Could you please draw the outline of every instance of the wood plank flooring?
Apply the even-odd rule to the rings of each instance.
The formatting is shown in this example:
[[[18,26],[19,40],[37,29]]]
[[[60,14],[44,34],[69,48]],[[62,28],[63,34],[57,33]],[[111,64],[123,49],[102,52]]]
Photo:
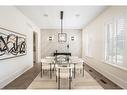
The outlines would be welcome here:
[[[17,78],[13,81],[3,88],[4,89],[27,89],[32,82],[37,76],[40,72],[41,71],[40,68],[41,65],[39,64],[37,64],[33,66],[34,67],[30,69],[23,74],[19,77]],[[123,89],[121,88],[117,85],[105,77],[95,70],[86,64],[85,65],[85,69],[98,83],[105,89]]]
[[[32,82],[34,80],[41,70],[40,68],[40,64],[35,64],[33,67],[20,76],[13,81],[3,88],[4,89],[27,89],[27,88]]]
[[[123,89],[117,85],[105,77],[94,69],[86,64],[85,65],[85,69],[97,82],[105,89]]]

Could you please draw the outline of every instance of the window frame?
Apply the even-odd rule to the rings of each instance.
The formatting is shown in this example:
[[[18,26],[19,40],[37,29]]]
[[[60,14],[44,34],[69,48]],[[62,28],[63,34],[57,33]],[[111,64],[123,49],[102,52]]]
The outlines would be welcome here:
[[[104,40],[104,62],[110,64],[123,64],[124,60],[124,52],[122,55],[122,59],[121,63],[118,63],[118,57],[117,59],[118,54],[117,51],[118,53],[118,49],[117,45],[118,41],[117,38],[118,40],[118,35],[117,34],[119,30],[118,31],[119,27],[118,28],[119,21],[121,16],[116,17],[115,19],[111,19],[106,22],[108,23],[105,23],[105,24],[104,28],[105,26]],[[107,55],[109,57],[107,53],[108,53],[106,49],[107,49],[108,45],[107,47],[108,43],[107,42],[108,36],[107,38],[108,34],[109,30],[108,32],[109,29],[107,28],[109,24],[112,24],[112,29],[113,27],[112,32],[113,32],[112,39],[112,46],[111,44],[112,48],[111,46],[112,49],[111,54],[112,52],[111,57],[111,61],[108,59],[107,61]],[[125,49],[125,39],[126,41],[125,37],[126,33],[125,32],[126,26],[126,22],[123,24],[125,24],[124,31],[123,36],[122,34],[123,38],[123,53]],[[113,55],[113,49],[115,49],[116,50],[115,55],[115,57]],[[114,45],[113,47],[114,43],[116,43],[115,48]],[[113,33],[115,32],[116,34]],[[115,35],[115,37],[113,36]],[[114,59],[112,58],[114,57]],[[113,38],[114,37],[114,40]]]

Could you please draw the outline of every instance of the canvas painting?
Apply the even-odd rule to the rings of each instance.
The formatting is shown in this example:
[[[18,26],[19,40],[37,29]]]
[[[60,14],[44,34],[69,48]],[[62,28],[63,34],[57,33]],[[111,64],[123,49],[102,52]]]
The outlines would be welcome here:
[[[16,57],[24,55],[26,55],[26,35],[25,35],[18,33],[17,33],[13,31],[2,28],[0,28],[0,60],[1,60],[9,58]]]

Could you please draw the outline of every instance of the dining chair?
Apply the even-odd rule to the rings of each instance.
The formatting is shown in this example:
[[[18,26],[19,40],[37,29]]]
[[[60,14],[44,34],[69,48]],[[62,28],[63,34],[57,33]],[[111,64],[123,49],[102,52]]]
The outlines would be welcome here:
[[[47,56],[44,58],[53,59],[56,57],[52,56]]]
[[[45,58],[51,60],[54,64],[53,63],[51,67],[53,68],[53,72],[55,69],[55,57],[53,56],[46,56]]]
[[[78,56],[70,56],[69,59],[71,60],[79,58]]]
[[[74,65],[74,77],[75,79],[76,71],[80,71],[80,74],[82,70],[83,75],[84,77],[84,63],[83,59],[79,58],[72,58],[71,61]]]
[[[43,73],[44,75],[44,71],[47,70],[50,72],[50,78],[52,78],[52,69],[54,64],[54,60],[53,59],[43,58],[41,60],[41,78]]]
[[[66,79],[65,78],[69,79],[69,89],[71,89],[72,75],[72,71],[73,67],[72,67],[68,64],[64,65],[66,64],[62,65],[64,64],[60,65],[57,65],[56,68],[56,82],[58,82],[58,89],[60,89],[60,79],[64,79],[62,78]]]
[[[57,57],[57,61],[60,62],[66,61],[66,56],[64,55],[58,55]]]

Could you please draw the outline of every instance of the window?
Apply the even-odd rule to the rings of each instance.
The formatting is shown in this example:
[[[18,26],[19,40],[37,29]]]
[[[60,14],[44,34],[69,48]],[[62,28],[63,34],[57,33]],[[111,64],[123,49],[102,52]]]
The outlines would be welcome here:
[[[124,42],[125,36],[124,38],[125,32],[125,20],[124,16],[122,16],[118,18],[114,20],[113,20],[106,24],[106,28],[105,43],[105,61],[108,63],[116,63],[120,64],[118,63],[123,63],[123,59],[124,47]]]
[[[86,56],[91,57],[92,57],[92,48],[93,42],[93,38],[92,34],[88,33],[86,35]]]

